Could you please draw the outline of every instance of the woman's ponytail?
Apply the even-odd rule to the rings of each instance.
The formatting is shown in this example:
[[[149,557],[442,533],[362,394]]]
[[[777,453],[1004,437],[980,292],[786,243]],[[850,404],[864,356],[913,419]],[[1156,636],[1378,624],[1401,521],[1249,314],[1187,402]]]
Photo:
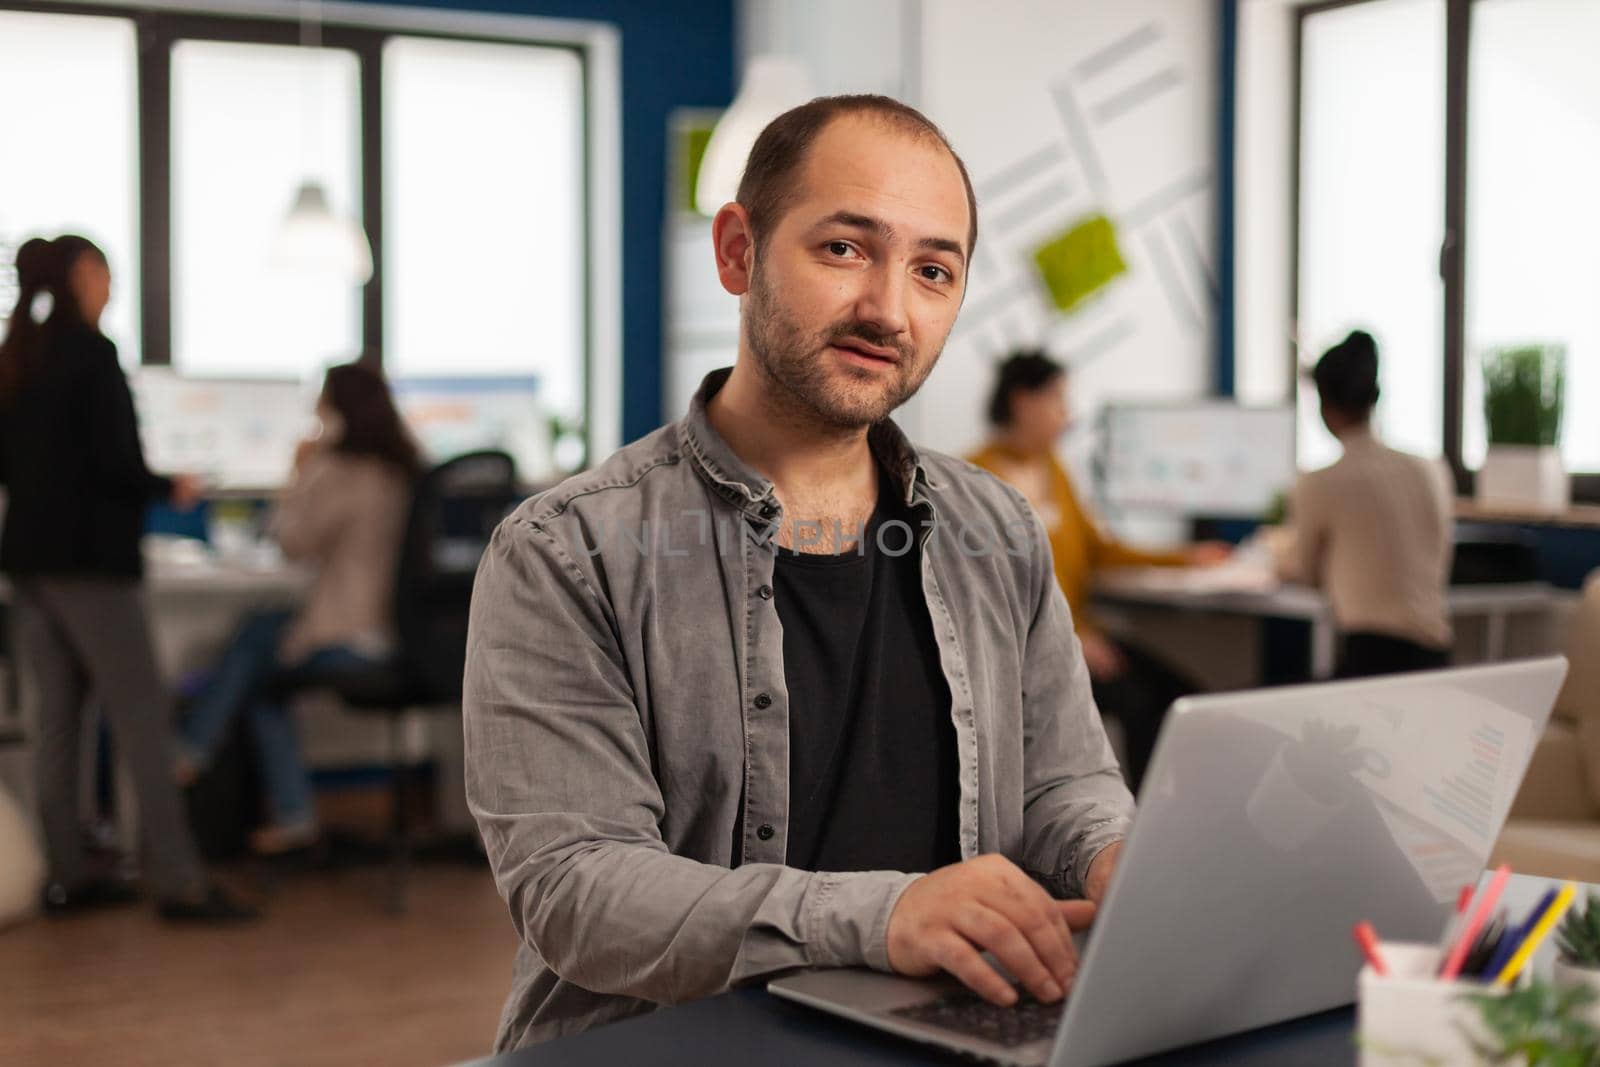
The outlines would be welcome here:
[[[41,335],[41,322],[35,315],[35,307],[41,295],[48,295],[54,304],[61,286],[58,251],[52,241],[36,237],[24,242],[17,250],[15,264],[18,292],[16,302],[10,316],[5,337],[0,343],[0,401],[8,400],[20,390]]]

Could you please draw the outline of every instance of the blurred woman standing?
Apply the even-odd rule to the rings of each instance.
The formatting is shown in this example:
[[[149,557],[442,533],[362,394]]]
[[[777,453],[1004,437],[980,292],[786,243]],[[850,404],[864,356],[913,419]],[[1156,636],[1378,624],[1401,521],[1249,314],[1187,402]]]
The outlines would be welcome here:
[[[50,872],[44,903],[48,913],[60,914],[127,902],[136,897],[127,883],[91,874],[82,848],[78,818],[80,747],[86,700],[92,691],[103,705],[119,753],[133,778],[140,815],[145,872],[163,918],[223,922],[254,914],[207,881],[168,770],[168,730],[173,702],[158,673],[143,606],[141,538],[145,509],[154,500],[191,508],[199,497],[194,479],[155,476],[145,467],[131,395],[113,344],[98,328],[110,295],[111,273],[104,253],[86,238],[69,235],[51,241],[35,238],[23,244],[15,257],[19,294],[0,351],[0,478],[9,493],[0,550],[0,570],[12,577],[16,639],[20,661],[36,681],[39,698],[38,792]]]

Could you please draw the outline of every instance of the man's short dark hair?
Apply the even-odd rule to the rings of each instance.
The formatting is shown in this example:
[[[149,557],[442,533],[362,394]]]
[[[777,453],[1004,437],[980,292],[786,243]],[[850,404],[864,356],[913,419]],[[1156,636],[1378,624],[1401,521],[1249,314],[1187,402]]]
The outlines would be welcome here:
[[[1379,399],[1378,349],[1374,338],[1366,331],[1356,330],[1322,356],[1312,373],[1322,403],[1328,407],[1360,417],[1369,414]]]
[[[1012,401],[1016,391],[1034,391],[1051,384],[1066,374],[1066,367],[1038,349],[1014,351],[999,365],[987,412],[989,422],[996,427],[1008,427],[1013,420]]]
[[[964,183],[969,211],[966,253],[969,259],[977,239],[977,208],[975,194],[966,167],[940,129],[917,109],[883,95],[861,94],[817,98],[780,115],[765,127],[752,148],[735,198],[749,215],[753,236],[758,242],[775,227],[794,197],[797,176],[815,140],[834,119],[848,115],[869,115],[912,135],[937,141],[954,159]]]

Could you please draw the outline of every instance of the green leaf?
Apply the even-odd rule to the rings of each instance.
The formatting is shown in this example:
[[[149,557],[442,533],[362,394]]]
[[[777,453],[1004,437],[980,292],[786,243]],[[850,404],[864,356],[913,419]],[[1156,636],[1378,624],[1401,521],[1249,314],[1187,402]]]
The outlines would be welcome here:
[[[1600,1032],[1588,1021],[1587,1012],[1597,995],[1586,986],[1562,987],[1546,981],[1535,980],[1500,997],[1482,993],[1465,995],[1478,1009],[1483,1025],[1494,1045],[1484,1051],[1497,1062],[1526,1064],[1530,1067],[1594,1067],[1600,1063]]]

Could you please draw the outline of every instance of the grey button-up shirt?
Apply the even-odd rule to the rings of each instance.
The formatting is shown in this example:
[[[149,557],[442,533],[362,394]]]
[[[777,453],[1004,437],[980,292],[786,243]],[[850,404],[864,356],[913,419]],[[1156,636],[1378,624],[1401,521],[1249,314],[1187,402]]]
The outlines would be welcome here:
[[[771,597],[775,526],[784,520],[772,484],[735,456],[706,418],[706,403],[727,378],[726,369],[708,376],[687,417],[624,448],[597,467],[527,501],[500,527],[481,564],[474,595],[464,699],[467,795],[521,943],[495,1047],[504,1051],[659,1006],[709,995],[765,974],[803,966],[865,965],[887,970],[886,929],[894,904],[915,875],[889,871],[819,874],[787,867],[789,724],[779,617]],[[958,741],[961,854],[1005,854],[1058,897],[1077,895],[1094,855],[1125,833],[1133,806],[1102,728],[1042,525],[1020,493],[962,460],[916,449],[887,421],[871,429],[868,441],[919,519],[920,530],[884,532],[886,551],[919,540],[922,578]]]

